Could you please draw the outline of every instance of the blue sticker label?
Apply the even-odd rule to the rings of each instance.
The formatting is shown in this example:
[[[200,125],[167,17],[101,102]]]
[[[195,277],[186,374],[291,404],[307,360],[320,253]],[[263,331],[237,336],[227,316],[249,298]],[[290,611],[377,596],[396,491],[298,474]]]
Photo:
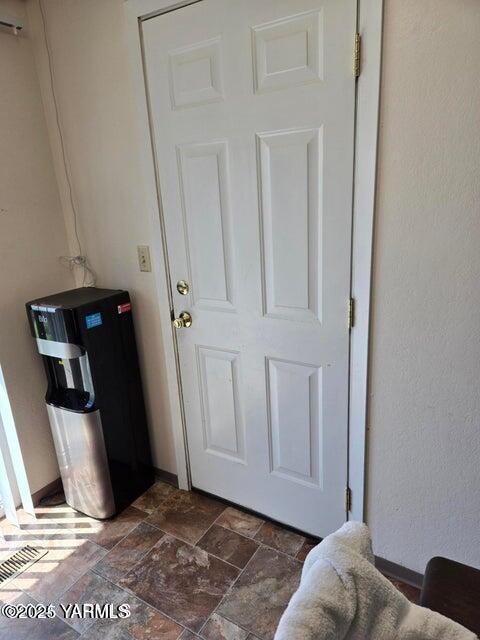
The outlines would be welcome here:
[[[86,316],[85,317],[86,325],[87,329],[89,329],[102,325],[103,322],[101,313],[97,313]]]

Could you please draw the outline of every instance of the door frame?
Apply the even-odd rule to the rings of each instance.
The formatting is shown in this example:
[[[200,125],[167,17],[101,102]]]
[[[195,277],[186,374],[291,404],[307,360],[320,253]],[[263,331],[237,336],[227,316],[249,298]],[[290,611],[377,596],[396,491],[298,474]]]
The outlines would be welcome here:
[[[347,515],[349,519],[363,521],[365,513],[365,459],[367,428],[367,397],[373,230],[375,199],[383,8],[383,0],[357,0],[357,30],[362,35],[361,74],[357,81],[355,135],[351,294],[355,301],[355,322],[350,334],[348,482],[352,496],[351,509]],[[152,226],[152,239],[153,264],[167,373],[168,394],[173,431],[179,488],[190,489],[191,485],[176,337],[171,320],[172,297],[156,157],[153,140],[143,56],[142,21],[203,0],[124,0],[125,20],[140,145],[143,185]]]

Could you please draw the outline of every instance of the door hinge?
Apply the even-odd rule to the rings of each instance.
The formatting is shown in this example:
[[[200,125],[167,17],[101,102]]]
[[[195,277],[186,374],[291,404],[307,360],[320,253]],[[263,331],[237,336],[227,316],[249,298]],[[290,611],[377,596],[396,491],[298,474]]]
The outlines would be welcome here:
[[[354,298],[350,298],[348,304],[348,328],[349,330],[353,328],[355,323],[355,302]]]
[[[355,78],[359,78],[361,71],[361,37],[359,33],[355,33],[354,40],[354,45],[353,68],[353,74]]]
[[[347,513],[351,511],[352,505],[352,493],[350,487],[347,486],[345,489],[345,510]]]

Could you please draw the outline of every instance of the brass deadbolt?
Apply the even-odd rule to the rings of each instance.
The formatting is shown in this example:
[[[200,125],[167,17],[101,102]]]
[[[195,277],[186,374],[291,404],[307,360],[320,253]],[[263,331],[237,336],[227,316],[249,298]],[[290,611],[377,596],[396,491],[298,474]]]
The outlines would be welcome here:
[[[176,287],[178,292],[182,295],[187,295],[189,292],[189,284],[184,280],[179,280],[177,283]]]

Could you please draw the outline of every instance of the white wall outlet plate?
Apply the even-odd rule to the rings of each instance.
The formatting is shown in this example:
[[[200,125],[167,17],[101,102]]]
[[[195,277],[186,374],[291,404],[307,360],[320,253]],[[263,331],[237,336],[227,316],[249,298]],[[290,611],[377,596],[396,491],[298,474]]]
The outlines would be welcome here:
[[[149,246],[138,246],[137,248],[139,265],[140,271],[145,272],[151,272],[151,264],[150,251]]]

